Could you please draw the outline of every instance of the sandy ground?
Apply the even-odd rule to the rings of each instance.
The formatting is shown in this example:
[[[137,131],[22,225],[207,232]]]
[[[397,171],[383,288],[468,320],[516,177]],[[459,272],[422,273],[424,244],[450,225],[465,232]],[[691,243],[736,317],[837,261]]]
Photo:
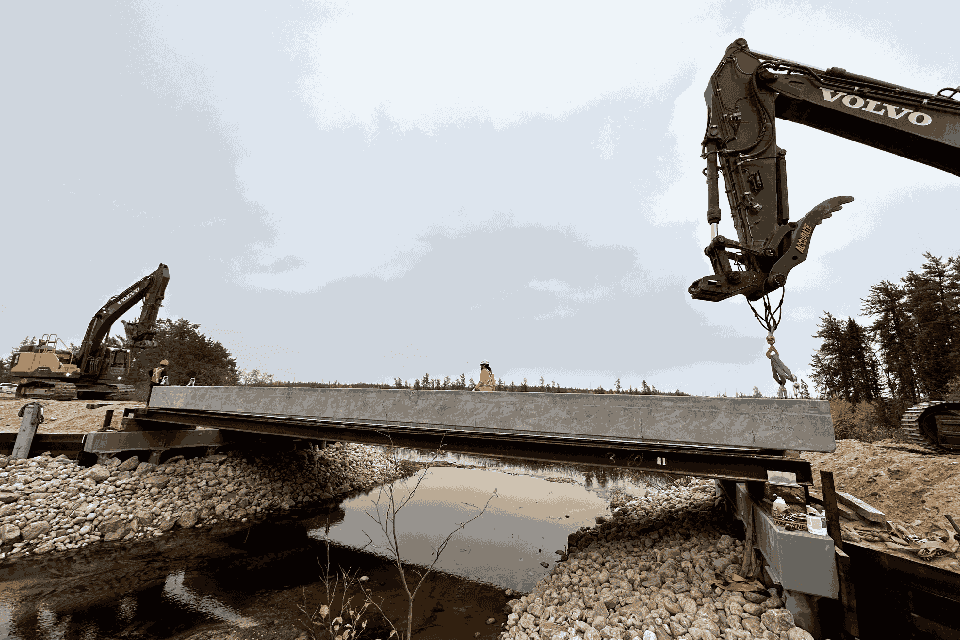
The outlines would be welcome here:
[[[907,532],[926,539],[936,531],[952,535],[956,533],[944,515],[951,515],[960,525],[960,456],[932,454],[914,445],[888,440],[872,443],[864,443],[854,440],[840,440],[834,453],[804,453],[800,456],[812,463],[817,492],[821,490],[820,470],[833,472],[836,489],[848,493],[884,513],[887,519],[904,527]],[[928,562],[945,569],[959,570],[955,553]],[[915,555],[894,550],[884,541],[873,542],[864,540],[860,544],[887,551],[917,560]],[[843,524],[855,529],[867,526],[864,521],[841,520]]]
[[[86,409],[86,403],[91,402],[101,403],[105,401],[71,401],[39,400],[44,412],[44,422],[38,427],[38,433],[83,434],[100,429],[103,425],[105,414],[108,409],[114,409],[113,428],[119,428],[124,407],[145,407],[143,402],[105,402],[105,406],[95,409]],[[26,399],[15,399],[12,394],[0,394],[0,432],[18,432],[22,419],[16,415],[20,408],[32,400]]]

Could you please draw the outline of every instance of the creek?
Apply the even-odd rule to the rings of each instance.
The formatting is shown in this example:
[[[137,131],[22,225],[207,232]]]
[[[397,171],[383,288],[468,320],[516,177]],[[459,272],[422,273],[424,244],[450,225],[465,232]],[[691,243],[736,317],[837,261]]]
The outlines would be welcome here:
[[[74,551],[0,561],[0,638],[70,640],[189,638],[229,630],[234,638],[295,638],[308,627],[308,617],[326,598],[323,576],[329,552],[331,578],[342,568],[357,578],[367,576],[363,584],[392,621],[405,620],[408,600],[382,530],[371,516],[384,519],[391,489],[398,505],[418,482],[419,474],[370,491],[351,494],[339,502],[294,509],[242,524],[233,522],[186,530],[176,529],[160,537],[95,545]],[[411,590],[418,580],[417,570],[433,563],[435,550],[445,537],[486,508],[484,513],[453,535],[415,597],[415,638],[497,638],[505,618],[506,588],[525,593],[553,568],[569,534],[609,513],[609,497],[616,490],[632,493],[646,486],[663,486],[673,478],[611,469],[548,465],[528,461],[445,454],[426,470],[412,499],[398,512],[396,533]],[[376,607],[368,607],[364,616],[369,625],[363,637],[386,638],[389,631]],[[421,463],[432,461],[434,454],[400,449],[400,458]],[[355,588],[351,593],[354,605],[362,599]]]

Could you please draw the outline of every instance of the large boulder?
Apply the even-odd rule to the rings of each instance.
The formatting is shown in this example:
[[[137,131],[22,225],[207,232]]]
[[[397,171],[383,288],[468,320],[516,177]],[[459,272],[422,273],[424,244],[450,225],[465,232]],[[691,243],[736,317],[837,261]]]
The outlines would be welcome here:
[[[50,524],[44,521],[39,522],[34,522],[27,525],[23,528],[21,532],[24,541],[29,541],[34,539],[49,532],[52,528]]]
[[[184,528],[190,528],[196,525],[198,519],[195,511],[190,510],[183,512],[177,520],[178,525]]]
[[[140,463],[139,459],[135,456],[134,456],[124,461],[115,469],[120,472],[127,471],[131,471],[136,470]]]
[[[0,526],[0,543],[9,543],[16,542],[21,536],[21,531],[15,524],[7,524]]]
[[[788,631],[796,625],[791,612],[786,609],[771,609],[764,612],[761,616],[762,623],[767,629],[776,634]]]
[[[94,465],[85,475],[86,477],[92,479],[98,483],[102,482],[110,477],[111,471],[106,467],[99,465]]]
[[[786,631],[788,640],[814,640],[813,636],[805,630],[799,627],[794,627]]]
[[[20,496],[16,493],[10,492],[0,492],[0,504],[8,504],[17,502]]]
[[[155,526],[161,531],[167,531],[173,528],[176,522],[175,518],[168,516],[166,516],[159,519],[155,522]]]
[[[141,462],[136,466],[135,472],[139,475],[147,474],[155,469],[157,465],[152,463],[146,462]]]
[[[144,484],[149,487],[157,487],[158,489],[162,489],[166,487],[169,483],[171,479],[163,475],[152,475],[143,479]]]
[[[104,535],[104,541],[110,541],[119,539],[125,536],[128,532],[130,522],[127,518],[118,516],[108,518],[101,523],[98,528]]]

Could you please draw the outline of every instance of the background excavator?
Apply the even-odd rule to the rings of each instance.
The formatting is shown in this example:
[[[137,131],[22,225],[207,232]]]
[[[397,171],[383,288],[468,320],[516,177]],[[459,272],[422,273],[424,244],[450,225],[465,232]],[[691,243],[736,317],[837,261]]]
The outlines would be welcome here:
[[[83,399],[134,400],[135,387],[129,377],[132,362],[131,347],[140,349],[157,346],[154,341],[156,320],[170,276],[168,267],[161,263],[156,271],[138,281],[119,294],[110,298],[92,319],[77,353],[65,348],[58,351],[56,334],[44,334],[38,344],[21,347],[10,371],[19,381],[16,392],[17,398],[45,398],[62,400]],[[122,321],[126,335],[125,348],[109,347],[104,344],[112,325],[125,313],[141,300],[144,304],[138,321],[130,323]]]
[[[806,259],[815,227],[854,198],[845,195],[827,199],[794,223],[789,220],[785,151],[776,145],[776,117],[788,120],[904,157],[960,176],[960,87],[941,89],[935,96],[833,67],[825,70],[751,50],[741,37],[728,46],[704,93],[708,111],[702,156],[707,160],[708,209],[706,218],[711,227],[711,242],[704,250],[715,273],[693,282],[688,291],[695,300],[716,301],[743,294],[749,302],[764,298],[765,318],[754,312],[767,329],[774,374],[783,391],[784,377],[794,379],[776,356],[773,334],[777,324],[768,294],[785,286],[789,272]],[[901,422],[909,440],[932,450],[960,452],[960,403],[932,401],[908,409]],[[718,235],[720,217],[718,175],[721,171],[738,241]]]

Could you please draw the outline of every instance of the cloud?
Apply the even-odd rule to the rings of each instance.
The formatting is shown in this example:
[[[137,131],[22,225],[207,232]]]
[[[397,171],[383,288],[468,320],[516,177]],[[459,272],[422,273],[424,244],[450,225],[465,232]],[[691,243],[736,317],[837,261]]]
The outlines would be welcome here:
[[[323,129],[357,125],[376,128],[376,113],[381,110],[404,131],[414,127],[429,132],[442,125],[491,120],[498,127],[517,125],[534,115],[561,119],[599,98],[626,93],[626,97],[658,93],[674,79],[680,67],[691,60],[695,44],[715,33],[717,2],[681,1],[652,7],[623,2],[592,5],[589,10],[548,2],[519,3],[497,0],[476,6],[436,1],[397,4],[392,2],[342,3],[311,24],[298,22],[293,53],[307,71],[299,85],[301,96],[311,107],[316,123]],[[653,24],[670,25],[670,29],[651,28]]]

